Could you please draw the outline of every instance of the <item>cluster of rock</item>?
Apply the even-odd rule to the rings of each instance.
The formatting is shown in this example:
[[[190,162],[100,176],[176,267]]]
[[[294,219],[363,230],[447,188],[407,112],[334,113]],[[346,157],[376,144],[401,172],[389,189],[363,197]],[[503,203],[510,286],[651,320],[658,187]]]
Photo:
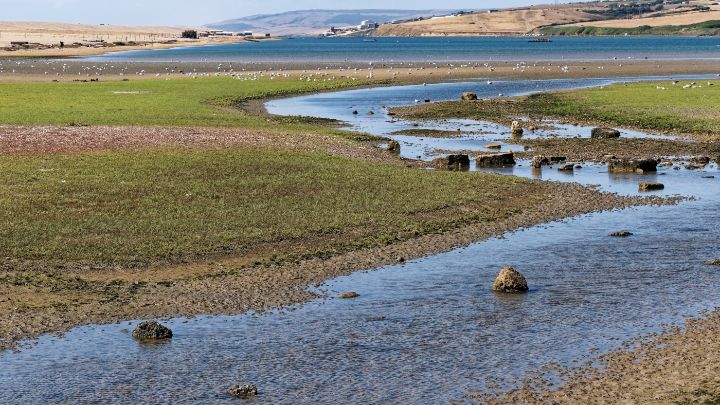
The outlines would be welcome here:
[[[155,321],[146,321],[141,323],[133,330],[132,336],[137,339],[142,341],[171,339],[173,335],[172,331],[168,328]]]
[[[531,168],[540,168],[543,166],[547,166],[567,161],[567,158],[563,156],[550,156],[550,157],[543,155],[538,155],[533,157],[531,161]]]
[[[236,398],[244,399],[257,396],[258,392],[256,385],[252,384],[244,384],[242,385],[237,385],[232,387],[228,390],[228,394]]]

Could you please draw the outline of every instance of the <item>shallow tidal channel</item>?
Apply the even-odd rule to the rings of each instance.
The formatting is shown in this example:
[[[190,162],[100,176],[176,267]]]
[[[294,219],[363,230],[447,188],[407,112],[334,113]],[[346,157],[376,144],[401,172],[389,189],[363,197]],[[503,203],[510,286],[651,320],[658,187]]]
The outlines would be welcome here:
[[[652,176],[610,175],[602,165],[588,165],[568,175],[549,168],[538,174],[525,165],[503,171],[507,174],[600,185],[603,190],[636,195],[638,181],[662,181],[667,187],[660,195],[682,195],[694,198],[676,206],[640,207],[577,217],[514,232],[442,254],[335,279],[320,287],[331,298],[344,291],[357,291],[361,296],[353,300],[319,299],[302,306],[259,314],[171,319],[165,323],[175,332],[172,341],[157,345],[140,345],[128,334],[138,322],[77,327],[62,337],[46,336],[21,351],[0,353],[0,403],[80,402],[191,403],[232,401],[225,391],[232,385],[247,382],[257,384],[260,394],[252,403],[440,403],[463,399],[468,390],[508,387],[518,378],[551,363],[570,366],[618,347],[621,343],[715,308],[720,304],[720,272],[703,262],[718,256],[720,193],[718,168],[711,164],[704,171],[664,168]],[[431,98],[437,100],[454,98],[464,91],[477,91],[484,85],[509,95],[542,90],[598,85],[609,81],[569,80],[538,82],[475,83],[479,88],[469,88],[467,83],[353,91],[351,103],[346,92],[274,101],[269,110],[276,113],[290,105],[298,108],[284,113],[336,118],[342,104],[343,121],[353,109],[374,106],[378,115],[358,117],[359,125],[374,119],[388,131],[368,131],[381,136],[407,124],[391,125],[378,106],[408,104],[408,100]],[[498,295],[489,289],[500,268],[509,264],[525,274],[530,284],[530,294],[518,296]],[[623,229],[635,234],[629,238],[610,238],[608,233]],[[313,111],[313,102],[334,98],[342,103],[323,102]],[[364,106],[354,101],[369,97]]]

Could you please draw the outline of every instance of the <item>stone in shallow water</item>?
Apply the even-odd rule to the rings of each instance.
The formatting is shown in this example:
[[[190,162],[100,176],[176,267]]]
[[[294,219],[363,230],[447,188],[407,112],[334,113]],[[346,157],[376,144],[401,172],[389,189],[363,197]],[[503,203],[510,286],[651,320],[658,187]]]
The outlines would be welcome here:
[[[244,384],[242,385],[237,385],[232,387],[228,390],[228,394],[234,397],[243,399],[244,398],[248,398],[256,396],[258,392],[256,385],[252,384]]]
[[[642,192],[656,191],[660,190],[664,190],[665,187],[664,184],[655,182],[643,182],[639,183],[639,191]]]
[[[618,138],[622,135],[619,131],[612,128],[600,127],[602,128],[594,128],[591,132],[591,138],[596,139],[607,139]]]
[[[360,294],[356,292],[346,292],[341,294],[336,298],[345,299],[351,299],[356,298],[360,296]]]
[[[168,328],[155,321],[146,321],[139,324],[135,329],[132,334],[133,337],[140,340],[159,340],[170,339],[173,335],[172,331]]]
[[[470,160],[468,155],[462,154],[457,154],[455,155],[450,155],[446,157],[442,158],[435,159],[432,163],[434,167],[441,170],[460,171],[465,171],[469,170],[470,166]]]
[[[714,260],[709,260],[704,263],[707,265],[716,266],[720,266],[720,259],[712,259]]]
[[[502,153],[483,155],[478,156],[476,160],[478,167],[501,167],[514,166],[516,163],[514,159],[514,154],[511,152],[507,153]]]
[[[526,279],[522,274],[511,267],[507,267],[502,269],[492,286],[492,291],[507,293],[520,293],[529,291]]]
[[[650,172],[657,172],[657,161],[652,159],[646,159],[642,160],[636,159],[611,159],[608,165],[608,171],[612,173],[633,173],[642,174]]]
[[[626,231],[617,231],[619,232],[614,232],[609,234],[609,236],[614,237],[629,237],[634,235],[633,233]]]

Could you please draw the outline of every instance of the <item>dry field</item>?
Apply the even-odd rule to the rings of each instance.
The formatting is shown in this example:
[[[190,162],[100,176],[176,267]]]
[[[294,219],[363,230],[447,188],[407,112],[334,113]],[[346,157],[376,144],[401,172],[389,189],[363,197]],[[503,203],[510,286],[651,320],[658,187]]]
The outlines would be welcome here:
[[[465,35],[518,35],[528,33],[540,26],[552,24],[568,24],[598,19],[595,15],[583,11],[575,7],[560,7],[556,8],[548,6],[546,8],[542,7],[473,14],[456,17],[437,18],[433,19],[393,25],[388,24],[380,27],[376,34],[382,36],[405,36],[438,35],[458,36]]]

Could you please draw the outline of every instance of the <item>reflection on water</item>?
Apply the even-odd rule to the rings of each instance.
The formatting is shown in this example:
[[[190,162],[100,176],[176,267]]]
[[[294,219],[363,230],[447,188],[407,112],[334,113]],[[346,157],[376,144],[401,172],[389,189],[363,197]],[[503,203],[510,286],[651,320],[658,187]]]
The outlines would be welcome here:
[[[137,323],[76,328],[63,338],[43,337],[37,346],[15,353],[0,353],[0,402],[15,403],[74,402],[224,402],[230,400],[224,391],[236,383],[253,382],[261,389],[256,403],[437,403],[462,398],[466,391],[497,382],[504,384],[548,363],[569,364],[588,357],[595,350],[608,351],[624,340],[658,330],[663,323],[676,323],[719,305],[718,269],[703,264],[706,259],[718,257],[720,190],[717,179],[705,178],[700,171],[661,169],[656,175],[609,175],[603,165],[588,165],[569,174],[547,167],[534,175],[526,161],[513,168],[493,170],[504,174],[601,185],[602,189],[636,195],[639,180],[656,180],[667,184],[661,195],[680,194],[696,198],[672,207],[643,207],[591,215],[538,226],[442,254],[374,271],[338,278],[321,287],[332,296],[344,291],[358,291],[361,297],[353,300],[318,300],[301,307],[260,316],[207,317],[169,320],[175,338],[164,345],[139,345],[127,332]],[[532,291],[525,296],[503,296],[489,291],[499,268],[511,264],[527,276]],[[629,238],[610,238],[607,233],[624,229],[636,234]],[[719,173],[716,165],[707,166],[708,175]]]

